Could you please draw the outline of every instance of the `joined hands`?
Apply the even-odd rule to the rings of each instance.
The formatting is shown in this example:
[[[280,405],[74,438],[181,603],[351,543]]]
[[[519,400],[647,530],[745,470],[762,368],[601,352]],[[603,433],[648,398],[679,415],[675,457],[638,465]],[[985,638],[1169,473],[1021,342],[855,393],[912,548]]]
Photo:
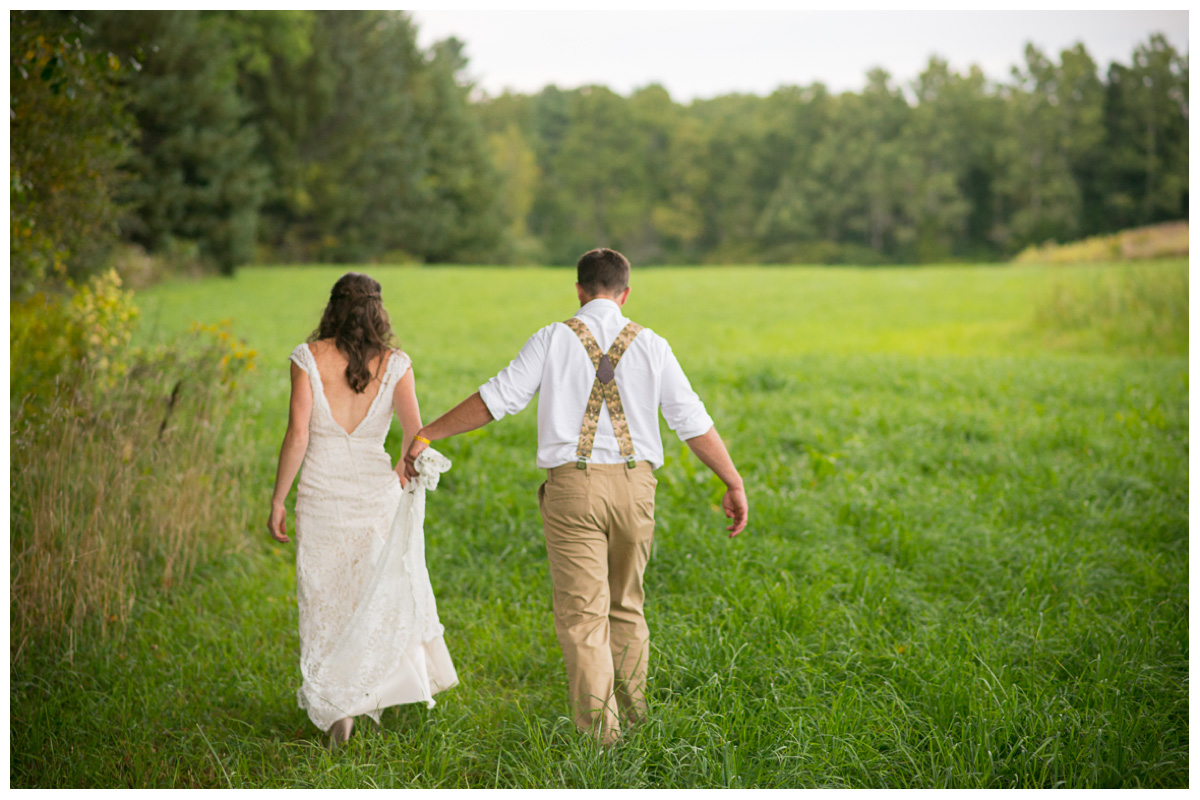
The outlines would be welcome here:
[[[406,480],[410,480],[418,475],[415,465],[415,461],[422,452],[431,445],[418,439],[414,438],[404,458],[404,476]],[[418,435],[422,435],[419,431]]]

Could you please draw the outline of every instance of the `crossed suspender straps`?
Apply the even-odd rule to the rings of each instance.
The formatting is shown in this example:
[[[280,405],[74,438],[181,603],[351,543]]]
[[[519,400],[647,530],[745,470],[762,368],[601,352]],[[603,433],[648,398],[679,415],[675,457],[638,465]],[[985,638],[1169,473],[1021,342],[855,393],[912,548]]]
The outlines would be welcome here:
[[[634,322],[628,323],[617,336],[608,352],[602,354],[597,342],[585,324],[577,318],[570,318],[564,323],[573,330],[585,348],[596,371],[590,395],[586,407],[577,448],[578,468],[584,469],[592,451],[602,405],[607,404],[614,432],[620,445],[620,451],[631,469],[635,467],[634,449],[615,379],[615,368],[630,344],[644,327]]]

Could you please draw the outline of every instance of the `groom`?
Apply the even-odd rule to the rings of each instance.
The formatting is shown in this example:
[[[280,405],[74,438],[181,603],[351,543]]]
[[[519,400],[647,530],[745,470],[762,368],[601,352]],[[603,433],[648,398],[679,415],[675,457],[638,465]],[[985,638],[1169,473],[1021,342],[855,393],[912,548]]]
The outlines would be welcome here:
[[[644,717],[649,633],[643,613],[643,577],[654,531],[654,470],[664,462],[657,418],[660,409],[669,426],[728,487],[722,502],[731,538],[746,528],[748,504],[742,481],[706,411],[665,339],[622,316],[621,309],[629,295],[630,264],[622,254],[608,248],[586,252],[577,263],[577,292],[581,307],[573,318],[538,330],[508,366],[463,402],[421,430],[406,455],[406,476],[413,477],[415,459],[429,443],[471,430],[522,410],[539,391],[537,466],[548,471],[538,495],[552,579],[555,628],[566,663],[575,726],[608,745],[620,735],[620,718],[633,723]]]

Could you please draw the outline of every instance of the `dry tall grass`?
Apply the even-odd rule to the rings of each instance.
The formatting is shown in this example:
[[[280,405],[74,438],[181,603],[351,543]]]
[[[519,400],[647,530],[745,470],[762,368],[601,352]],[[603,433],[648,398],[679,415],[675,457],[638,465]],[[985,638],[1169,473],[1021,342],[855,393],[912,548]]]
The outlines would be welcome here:
[[[1027,248],[1014,258],[1015,263],[1058,264],[1187,257],[1189,252],[1189,233],[1187,220],[1152,225],[1064,244],[1049,242],[1043,245]]]
[[[239,421],[230,417],[234,367],[248,360],[228,358],[233,350],[221,332],[197,331],[195,340],[151,354],[134,354],[124,375],[112,385],[110,375],[87,368],[65,373],[33,394],[14,399],[11,426],[11,661],[15,664],[30,642],[46,639],[72,652],[76,638],[84,631],[125,625],[139,587],[169,587],[188,573],[201,559],[244,546],[250,504],[242,501],[240,485],[249,465],[238,446]]]

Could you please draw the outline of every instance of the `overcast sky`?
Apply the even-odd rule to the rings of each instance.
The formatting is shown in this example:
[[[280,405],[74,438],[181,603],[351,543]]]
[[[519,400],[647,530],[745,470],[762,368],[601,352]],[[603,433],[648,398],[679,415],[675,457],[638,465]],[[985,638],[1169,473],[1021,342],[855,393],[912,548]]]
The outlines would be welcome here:
[[[489,95],[509,89],[530,94],[553,82],[562,89],[600,83],[622,94],[651,83],[660,83],[680,102],[734,92],[768,94],[782,84],[803,85],[821,81],[834,92],[862,89],[868,69],[881,65],[903,86],[916,77],[934,53],[948,60],[952,68],[962,71],[977,63],[991,79],[1006,80],[1013,65],[1021,61],[1027,41],[1054,55],[1081,40],[1103,73],[1111,61],[1129,64],[1134,47],[1158,31],[1180,52],[1188,52],[1188,11],[845,11],[430,11],[412,11],[422,47],[452,35],[465,42],[469,77]]]

